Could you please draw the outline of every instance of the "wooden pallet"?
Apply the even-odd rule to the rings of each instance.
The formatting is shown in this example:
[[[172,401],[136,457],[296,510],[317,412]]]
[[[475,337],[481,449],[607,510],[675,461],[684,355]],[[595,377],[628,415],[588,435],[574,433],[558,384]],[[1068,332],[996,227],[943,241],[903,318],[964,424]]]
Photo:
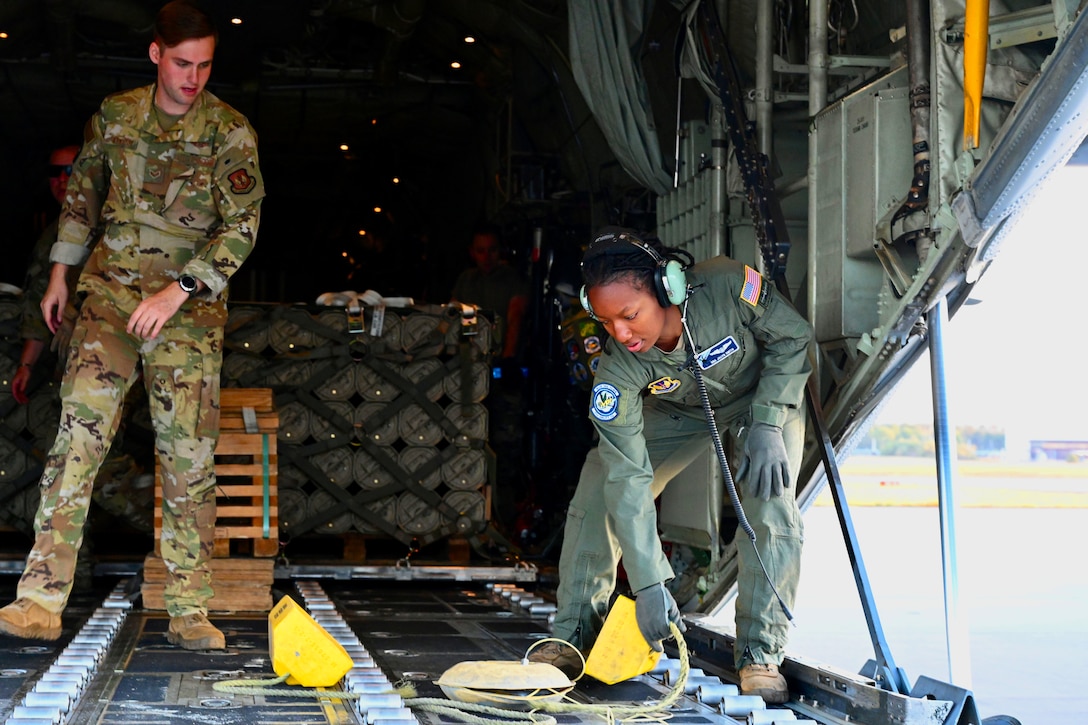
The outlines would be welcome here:
[[[274,578],[274,560],[249,557],[237,557],[228,559],[211,559],[210,564],[214,594],[207,606],[210,611],[269,611],[273,604],[271,590]],[[167,573],[165,564],[159,556],[150,553],[144,561],[144,577],[141,591],[144,609],[165,610],[164,591]]]
[[[215,453],[216,495],[215,557],[230,557],[232,553],[247,554],[257,557],[273,557],[279,553],[278,524],[278,466],[277,443],[278,415],[274,408],[271,389],[222,388],[220,398],[220,436]],[[155,554],[161,555],[162,495],[161,472],[156,459],[155,526]],[[265,498],[267,494],[267,531],[265,525]],[[267,458],[267,488],[265,462]]]

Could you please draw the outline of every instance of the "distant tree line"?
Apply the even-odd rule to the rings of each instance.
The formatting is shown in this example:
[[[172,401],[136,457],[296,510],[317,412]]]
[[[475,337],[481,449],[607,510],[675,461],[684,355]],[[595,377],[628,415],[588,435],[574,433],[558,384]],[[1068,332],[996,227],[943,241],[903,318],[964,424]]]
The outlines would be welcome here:
[[[892,456],[932,456],[935,451],[933,427],[929,425],[905,424],[874,425],[855,449],[857,453],[868,453]],[[1005,448],[1005,432],[1003,428],[964,426],[956,429],[957,456],[961,459],[975,459],[1002,452]]]

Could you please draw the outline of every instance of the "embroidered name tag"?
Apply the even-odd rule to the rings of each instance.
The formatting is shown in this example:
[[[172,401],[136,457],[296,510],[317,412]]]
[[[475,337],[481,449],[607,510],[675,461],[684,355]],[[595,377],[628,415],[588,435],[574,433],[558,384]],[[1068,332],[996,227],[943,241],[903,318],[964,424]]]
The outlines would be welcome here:
[[[739,345],[733,336],[728,336],[711,347],[699,353],[696,358],[701,369],[705,370],[712,367],[739,350]]]

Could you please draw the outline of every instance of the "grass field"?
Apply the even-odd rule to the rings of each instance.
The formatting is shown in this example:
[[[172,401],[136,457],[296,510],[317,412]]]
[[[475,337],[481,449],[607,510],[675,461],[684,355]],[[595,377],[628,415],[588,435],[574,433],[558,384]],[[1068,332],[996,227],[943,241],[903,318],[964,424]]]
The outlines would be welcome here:
[[[1011,462],[981,460],[957,462],[953,475],[955,502],[962,507],[991,507],[1088,508],[1088,464],[1049,462]],[[869,456],[853,456],[839,465],[849,504],[860,506],[936,506],[938,502],[936,462],[932,459],[917,458]],[[815,501],[815,505],[831,505],[833,500],[826,489]]]

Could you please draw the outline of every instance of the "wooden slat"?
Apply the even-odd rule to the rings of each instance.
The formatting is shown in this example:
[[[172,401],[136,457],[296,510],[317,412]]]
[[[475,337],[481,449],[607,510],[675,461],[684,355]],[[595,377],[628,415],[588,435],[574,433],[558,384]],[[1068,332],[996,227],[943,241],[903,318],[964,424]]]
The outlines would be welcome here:
[[[273,411],[273,396],[270,388],[229,388],[225,387],[220,389],[220,406],[221,410],[234,408],[251,407],[258,411]]]
[[[222,388],[220,397],[221,417],[220,435],[216,450],[215,472],[218,479],[216,489],[218,518],[215,535],[214,556],[222,558],[231,556],[231,541],[246,541],[254,557],[270,557],[278,554],[278,481],[277,430],[279,421],[270,388]],[[161,474],[156,460],[155,553],[160,552],[161,517]],[[268,457],[269,537],[264,537],[264,454],[267,446]],[[243,406],[255,409],[258,433],[246,432],[242,411]],[[219,462],[219,457],[249,457],[248,461]]]
[[[216,490],[218,498],[245,497],[259,497],[263,496],[263,484],[221,484],[217,483]],[[274,488],[276,479],[270,476],[270,489]],[[270,490],[270,494],[274,493]]]

